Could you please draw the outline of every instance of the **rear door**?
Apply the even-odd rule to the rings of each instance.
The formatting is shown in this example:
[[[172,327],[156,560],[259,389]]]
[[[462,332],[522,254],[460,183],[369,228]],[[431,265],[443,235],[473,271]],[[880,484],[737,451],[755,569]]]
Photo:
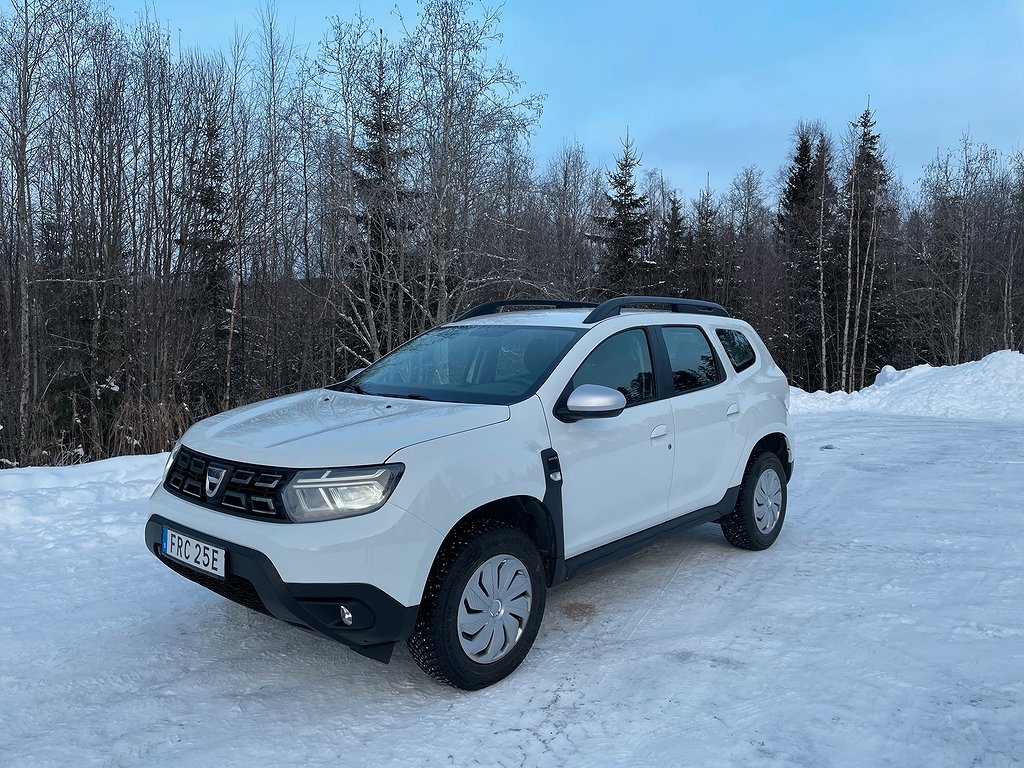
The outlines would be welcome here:
[[[666,348],[674,392],[669,399],[674,422],[675,442],[673,474],[667,512],[668,519],[712,505],[720,501],[727,490],[744,444],[740,415],[739,389],[734,376],[729,376],[703,329],[698,326],[658,326]]]

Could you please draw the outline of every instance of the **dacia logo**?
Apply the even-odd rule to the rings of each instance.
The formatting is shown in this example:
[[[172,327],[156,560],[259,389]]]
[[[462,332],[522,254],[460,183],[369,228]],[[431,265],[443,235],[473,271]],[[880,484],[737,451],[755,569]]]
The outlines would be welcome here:
[[[226,468],[209,466],[207,470],[205,482],[205,490],[207,498],[213,498],[216,494],[227,472]]]

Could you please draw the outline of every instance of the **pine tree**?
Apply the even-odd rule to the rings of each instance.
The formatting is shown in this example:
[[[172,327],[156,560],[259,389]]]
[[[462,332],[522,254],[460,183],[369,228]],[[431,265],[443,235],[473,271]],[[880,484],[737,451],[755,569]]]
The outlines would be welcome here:
[[[639,166],[641,158],[635,151],[635,146],[627,131],[622,154],[616,159],[616,170],[607,174],[611,191],[605,194],[611,215],[594,217],[604,231],[602,234],[592,235],[592,239],[602,242],[605,247],[599,273],[599,286],[610,293],[629,293],[635,290],[637,266],[641,249],[650,242],[648,206],[646,195],[640,194],[637,189],[636,170]]]

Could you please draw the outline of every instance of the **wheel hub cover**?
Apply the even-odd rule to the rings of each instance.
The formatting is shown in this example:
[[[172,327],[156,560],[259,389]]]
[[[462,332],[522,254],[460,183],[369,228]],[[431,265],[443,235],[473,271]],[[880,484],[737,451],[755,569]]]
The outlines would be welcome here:
[[[532,606],[532,583],[525,565],[515,555],[501,554],[488,559],[473,572],[464,588],[458,607],[457,628],[460,645],[470,660],[482,664],[490,664],[505,656],[519,640],[527,624]]]
[[[765,535],[772,531],[781,515],[782,505],[782,482],[774,469],[769,468],[761,474],[755,487],[754,498],[754,509],[755,521],[759,530]]]

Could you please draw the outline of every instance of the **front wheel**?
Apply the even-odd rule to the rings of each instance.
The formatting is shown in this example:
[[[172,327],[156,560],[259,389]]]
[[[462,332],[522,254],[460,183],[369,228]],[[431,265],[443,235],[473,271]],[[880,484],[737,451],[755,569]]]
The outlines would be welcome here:
[[[786,475],[782,463],[775,454],[766,452],[752,458],[744,474],[739,496],[734,510],[720,521],[723,532],[729,542],[735,546],[750,550],[762,550],[771,546],[779,536],[786,514],[787,496]]]
[[[416,628],[407,643],[411,654],[423,670],[439,681],[467,690],[477,690],[501,680],[517,668],[530,650],[538,632],[546,601],[546,579],[542,561],[535,545],[522,532],[482,520],[458,533],[439,555],[431,574]]]

